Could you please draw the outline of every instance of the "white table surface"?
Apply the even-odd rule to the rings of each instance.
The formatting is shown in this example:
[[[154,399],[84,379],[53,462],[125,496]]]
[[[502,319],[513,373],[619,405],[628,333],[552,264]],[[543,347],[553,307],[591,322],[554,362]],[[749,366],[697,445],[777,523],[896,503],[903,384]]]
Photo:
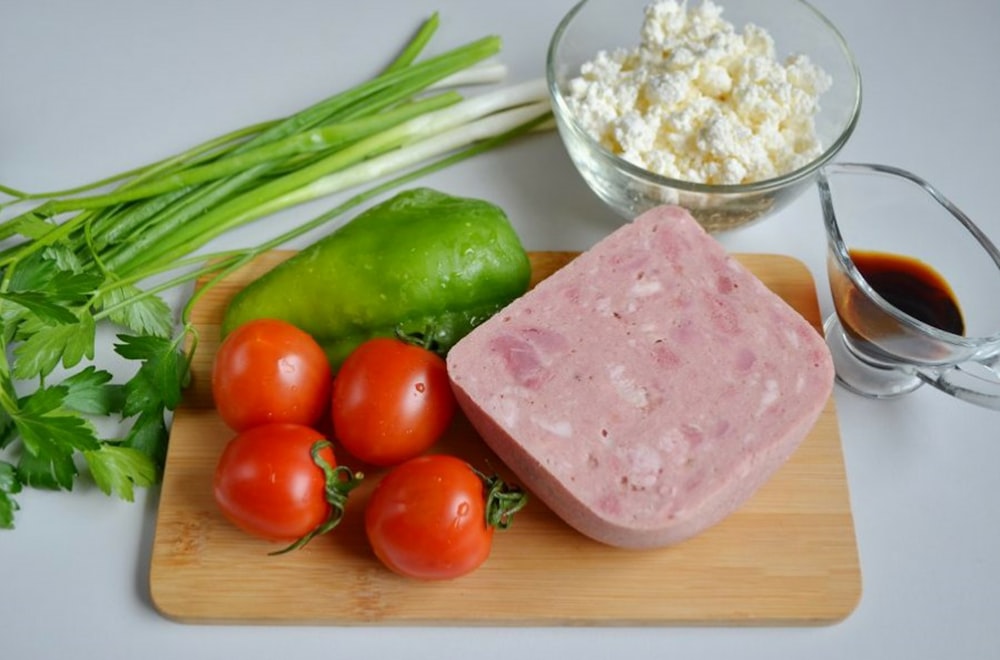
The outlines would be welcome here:
[[[863,575],[863,595],[857,610],[840,624],[813,628],[383,628],[207,626],[177,624],[161,617],[152,607],[146,582],[159,493],[154,489],[131,504],[111,500],[83,485],[74,493],[24,492],[16,531],[0,532],[0,658],[184,658],[351,657],[527,658],[538,657],[608,658],[1000,658],[1000,500],[996,476],[1000,462],[1000,414],[972,407],[926,388],[896,403],[866,401],[840,390],[836,393]],[[573,0],[350,2],[344,0],[108,1],[0,0],[0,182],[28,189],[61,188],[143,163],[232,128],[290,112],[375,72],[431,10],[441,10],[442,24],[432,48],[441,49],[493,32],[502,35],[512,82],[542,75],[548,36]],[[855,52],[865,78],[862,120],[840,159],[878,161],[911,169],[935,183],[999,241],[996,195],[1000,133],[996,111],[1000,104],[1000,4],[987,0],[948,4],[926,0],[816,0],[816,4],[840,27]],[[615,221],[577,177],[554,132],[488,155],[424,180],[443,189],[494,200],[507,210],[529,249],[585,249],[610,229]],[[830,310],[823,264],[824,248],[818,202],[812,191],[770,221],[722,238],[731,250],[787,253],[805,261],[817,279],[823,312]],[[286,213],[287,218],[306,219],[330,205],[324,202]],[[238,234],[242,243],[271,234],[257,225]]]

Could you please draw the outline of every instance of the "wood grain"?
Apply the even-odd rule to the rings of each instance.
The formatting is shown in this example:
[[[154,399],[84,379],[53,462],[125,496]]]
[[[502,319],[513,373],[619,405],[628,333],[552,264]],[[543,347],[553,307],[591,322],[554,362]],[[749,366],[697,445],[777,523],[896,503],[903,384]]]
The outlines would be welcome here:
[[[379,473],[368,473],[366,484],[353,493],[343,525],[294,554],[267,556],[280,546],[250,538],[227,523],[216,509],[211,494],[212,473],[219,453],[231,434],[212,411],[209,365],[218,343],[218,325],[227,299],[247,282],[289,255],[278,251],[265,255],[199,300],[193,318],[201,334],[192,384],[174,418],[160,501],[150,569],[150,587],[155,607],[165,616],[190,623],[466,625],[821,625],[841,620],[854,610],[861,594],[861,577],[834,402],[831,398],[811,434],[781,470],[736,513],[699,536],[672,547],[649,551],[614,549],[589,540],[566,526],[536,499],[519,514],[511,530],[497,534],[491,558],[477,572],[450,582],[424,583],[398,577],[385,570],[370,553],[363,535],[362,509]],[[820,330],[819,312],[812,278],[803,264],[787,256],[738,254],[738,258]],[[461,416],[435,451],[453,453],[508,474]],[[531,254],[536,282],[565,264],[574,253],[548,252]]]

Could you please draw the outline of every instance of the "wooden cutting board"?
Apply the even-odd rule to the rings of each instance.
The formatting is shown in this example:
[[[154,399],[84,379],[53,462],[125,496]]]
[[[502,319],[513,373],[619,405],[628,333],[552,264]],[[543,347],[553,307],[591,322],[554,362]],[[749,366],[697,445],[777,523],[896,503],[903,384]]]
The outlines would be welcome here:
[[[159,505],[150,571],[151,595],[156,607],[164,616],[191,623],[466,625],[564,625],[825,624],[843,619],[854,609],[862,592],[859,565],[834,403],[831,397],[815,428],[787,464],[741,509],[703,534],[673,547],[648,551],[614,549],[590,540],[570,529],[536,499],[518,515],[512,528],[496,535],[492,555],[480,569],[455,581],[425,583],[398,577],[382,567],[369,551],[362,526],[363,507],[379,473],[368,473],[366,484],[353,493],[342,526],[297,552],[275,557],[266,553],[280,547],[243,534],[225,521],[212,502],[211,481],[216,460],[231,434],[213,412],[209,382],[210,364],[218,344],[218,326],[228,298],[250,280],[290,254],[278,252],[265,255],[204,295],[192,317],[201,334],[191,385],[174,419]],[[805,265],[787,256],[739,255],[740,260],[819,329],[820,319],[814,284]],[[486,462],[510,476],[461,416],[435,451],[455,453],[480,466]],[[555,271],[573,257],[573,253],[532,253],[535,281]]]

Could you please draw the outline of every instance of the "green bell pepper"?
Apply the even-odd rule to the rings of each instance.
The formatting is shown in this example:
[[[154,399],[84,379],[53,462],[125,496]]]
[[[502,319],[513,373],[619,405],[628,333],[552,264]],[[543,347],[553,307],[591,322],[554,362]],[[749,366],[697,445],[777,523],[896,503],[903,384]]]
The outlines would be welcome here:
[[[229,302],[222,323],[223,336],[247,321],[258,318],[278,318],[289,322],[312,335],[323,347],[335,368],[356,346],[369,338],[401,334],[419,337],[443,353],[475,327],[528,289],[531,265],[518,236],[501,208],[485,201],[451,196],[426,187],[406,191],[365,211],[339,229],[302,250],[246,286]]]

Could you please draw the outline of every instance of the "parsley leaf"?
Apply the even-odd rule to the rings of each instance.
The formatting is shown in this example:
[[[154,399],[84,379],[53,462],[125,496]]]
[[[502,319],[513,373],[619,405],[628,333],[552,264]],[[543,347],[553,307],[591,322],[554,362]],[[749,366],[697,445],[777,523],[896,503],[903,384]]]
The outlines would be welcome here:
[[[89,366],[74,374],[64,379],[61,383],[67,390],[63,403],[66,408],[86,414],[97,415],[107,415],[121,410],[123,403],[123,397],[122,386],[111,384],[112,374],[106,371],[97,369],[93,366]]]
[[[164,419],[163,407],[143,412],[137,417],[122,445],[140,451],[151,458],[156,466],[162,467],[165,463],[169,434],[169,430]]]
[[[17,470],[22,482],[28,486],[53,490],[72,490],[78,471],[73,456],[73,450],[60,447],[36,455],[28,451],[21,452],[17,466]]]
[[[11,495],[20,492],[22,487],[14,466],[8,462],[0,461],[0,529],[14,529],[14,514],[19,508],[17,503]]]
[[[85,451],[83,455],[95,483],[106,494],[114,494],[129,502],[134,501],[134,486],[147,487],[156,482],[158,472],[152,460],[144,453],[136,449],[108,444],[102,444],[99,450]]]
[[[53,302],[64,303],[69,306],[81,306],[87,302],[104,280],[103,274],[93,268],[88,269],[77,259],[67,255],[65,249],[51,246],[42,252],[37,252],[27,257],[11,275],[8,291],[21,293],[30,292],[41,292]]]
[[[50,262],[46,260],[42,252],[36,251],[20,260],[17,266],[11,270],[7,269],[4,275],[9,277],[8,291],[23,291],[44,290],[47,283],[51,278],[53,267]]]
[[[115,345],[115,351],[124,358],[142,361],[138,371],[123,387],[124,401],[121,412],[124,417],[137,416],[123,445],[140,451],[151,458],[156,466],[162,466],[165,460],[168,437],[168,429],[164,420],[165,410],[173,410],[180,401],[183,388],[187,381],[189,366],[182,352],[177,349],[180,338],[172,341],[161,337],[118,335],[119,343]]]
[[[60,271],[81,272],[87,267],[79,255],[66,244],[62,243],[48,246],[43,252],[43,257],[53,262]],[[99,281],[95,280],[93,286],[97,286]]]
[[[70,305],[80,306],[86,303],[103,281],[103,277],[99,272],[65,270],[60,268],[56,261],[48,261],[52,265],[50,269],[51,275],[46,283],[45,290],[48,295],[55,299]]]
[[[61,361],[65,367],[75,366],[84,358],[93,359],[96,327],[93,317],[87,312],[79,311],[79,322],[41,326],[34,330],[27,339],[15,347],[13,373],[16,378],[29,379],[49,374]]]
[[[0,292],[0,297],[15,303],[28,310],[41,319],[50,321],[59,324],[65,324],[74,323],[77,319],[76,315],[62,304],[53,301],[49,295],[36,291],[26,291],[22,292]]]
[[[52,386],[39,389],[22,400],[19,411],[10,414],[27,452],[36,457],[59,457],[72,454],[76,450],[96,450],[100,444],[92,427],[85,419],[63,409],[63,401],[68,389],[63,386]]]
[[[55,224],[48,219],[47,210],[45,205],[35,208],[30,212],[24,213],[12,220],[9,227],[6,228],[2,238],[17,234],[29,239],[35,239],[43,237],[54,229]]]
[[[183,355],[177,348],[176,342],[162,337],[118,335],[119,343],[115,345],[115,351],[124,358],[143,362],[133,378],[125,384],[125,401],[123,412],[124,416],[131,416],[162,407],[172,411],[180,401],[183,387],[186,383],[188,372],[188,366]]]
[[[16,428],[10,415],[5,408],[0,407],[0,449],[4,449],[16,439]]]
[[[122,285],[111,289],[98,298],[99,308],[108,308],[130,300],[127,305],[115,309],[108,314],[111,320],[140,335],[151,335],[155,337],[169,337],[173,331],[173,318],[169,306],[158,296],[145,294],[138,288],[132,285]]]

